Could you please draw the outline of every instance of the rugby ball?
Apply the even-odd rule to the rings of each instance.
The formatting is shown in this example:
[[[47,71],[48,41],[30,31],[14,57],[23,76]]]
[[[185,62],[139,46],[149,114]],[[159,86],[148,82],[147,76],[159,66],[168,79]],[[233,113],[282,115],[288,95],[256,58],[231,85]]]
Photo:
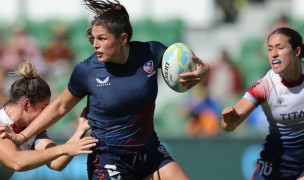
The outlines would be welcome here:
[[[189,91],[190,87],[181,86],[179,82],[179,75],[184,72],[191,72],[196,70],[196,65],[191,58],[191,56],[195,54],[193,52],[186,44],[182,43],[175,43],[173,44],[167,48],[163,55],[162,62],[162,66],[161,68],[163,77],[168,86],[173,90],[177,92],[184,92]]]

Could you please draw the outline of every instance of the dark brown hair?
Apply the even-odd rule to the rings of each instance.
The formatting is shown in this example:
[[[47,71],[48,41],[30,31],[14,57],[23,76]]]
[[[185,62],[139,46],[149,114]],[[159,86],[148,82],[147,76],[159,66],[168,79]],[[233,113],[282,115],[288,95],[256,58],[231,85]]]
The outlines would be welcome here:
[[[132,37],[133,31],[129,18],[129,15],[127,11],[124,6],[119,3],[119,1],[115,0],[115,2],[112,2],[108,0],[105,1],[101,0],[84,0],[84,3],[95,15],[94,19],[91,22],[91,26],[87,31],[86,35],[89,41],[92,43],[92,27],[95,26],[102,26],[108,30],[109,32],[115,36],[115,38],[119,37],[122,33],[126,33],[128,36],[128,41],[129,43]]]
[[[289,39],[288,41],[291,45],[293,50],[296,50],[297,47],[300,47],[301,51],[300,57],[304,57],[304,50],[303,41],[301,35],[295,30],[287,27],[283,27],[275,30],[271,33],[269,34],[268,39],[269,41],[270,36],[272,36],[274,34],[280,34],[285,35]]]

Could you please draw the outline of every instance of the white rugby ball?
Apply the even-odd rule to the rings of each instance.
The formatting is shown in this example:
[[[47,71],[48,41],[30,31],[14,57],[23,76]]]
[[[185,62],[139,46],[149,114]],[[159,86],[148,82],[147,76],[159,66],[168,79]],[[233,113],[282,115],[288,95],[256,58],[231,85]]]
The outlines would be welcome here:
[[[177,92],[185,92],[191,88],[189,87],[181,86],[179,82],[179,75],[184,72],[191,72],[196,70],[196,65],[191,58],[191,54],[192,56],[194,54],[192,50],[185,44],[181,43],[175,43],[173,44],[167,48],[163,55],[162,62],[162,69],[161,67],[163,77],[168,86],[172,89]]]

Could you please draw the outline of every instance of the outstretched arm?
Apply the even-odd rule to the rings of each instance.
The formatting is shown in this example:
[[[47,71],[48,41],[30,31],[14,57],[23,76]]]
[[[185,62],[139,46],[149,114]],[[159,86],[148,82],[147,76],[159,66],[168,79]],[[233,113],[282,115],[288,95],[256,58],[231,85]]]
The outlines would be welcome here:
[[[242,98],[235,106],[231,107],[226,107],[222,112],[222,118],[221,123],[222,127],[225,131],[230,132],[232,131],[242,123],[256,107],[254,103],[245,98]]]
[[[24,171],[33,169],[39,167],[48,163],[54,159],[59,157],[63,155],[75,156],[81,154],[88,154],[92,152],[88,149],[96,145],[97,140],[92,137],[87,137],[77,141],[61,145],[43,150],[26,150],[22,151],[18,150],[16,145],[12,141],[8,139],[0,139],[0,162],[6,166],[17,171]]]
[[[86,114],[86,109],[84,109],[79,120],[79,124],[77,129],[73,135],[66,143],[67,144],[69,143],[74,146],[72,149],[76,149],[80,147],[82,142],[78,140],[80,140],[90,128],[90,127],[88,124],[88,120],[85,118]],[[70,162],[74,156],[64,155],[53,160],[47,164],[49,168],[59,171],[63,170]],[[43,139],[39,141],[39,142],[35,147],[36,150],[41,150],[56,146],[56,144],[50,139]],[[84,138],[83,141],[87,139],[88,138]]]
[[[180,76],[179,83],[183,86],[187,86],[192,87],[197,84],[205,78],[209,73],[210,69],[210,65],[197,57],[193,55],[192,58],[192,59],[196,64],[196,70],[192,72],[187,72],[180,74]]]

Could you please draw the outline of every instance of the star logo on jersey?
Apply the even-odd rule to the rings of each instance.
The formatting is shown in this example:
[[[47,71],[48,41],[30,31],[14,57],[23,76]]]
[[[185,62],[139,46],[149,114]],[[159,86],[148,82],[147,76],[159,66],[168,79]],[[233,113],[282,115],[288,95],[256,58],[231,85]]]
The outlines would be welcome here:
[[[148,73],[147,77],[149,77],[153,76],[156,72],[154,69],[154,65],[152,60],[149,60],[149,61],[145,63],[143,67],[144,71]]]
[[[111,85],[109,82],[109,77],[104,78],[106,79],[101,80],[100,78],[96,78],[97,84],[98,87],[103,86],[107,86]]]
[[[144,72],[151,73],[152,73],[154,68],[153,62],[154,61],[150,60],[144,64],[143,69],[146,71]]]

